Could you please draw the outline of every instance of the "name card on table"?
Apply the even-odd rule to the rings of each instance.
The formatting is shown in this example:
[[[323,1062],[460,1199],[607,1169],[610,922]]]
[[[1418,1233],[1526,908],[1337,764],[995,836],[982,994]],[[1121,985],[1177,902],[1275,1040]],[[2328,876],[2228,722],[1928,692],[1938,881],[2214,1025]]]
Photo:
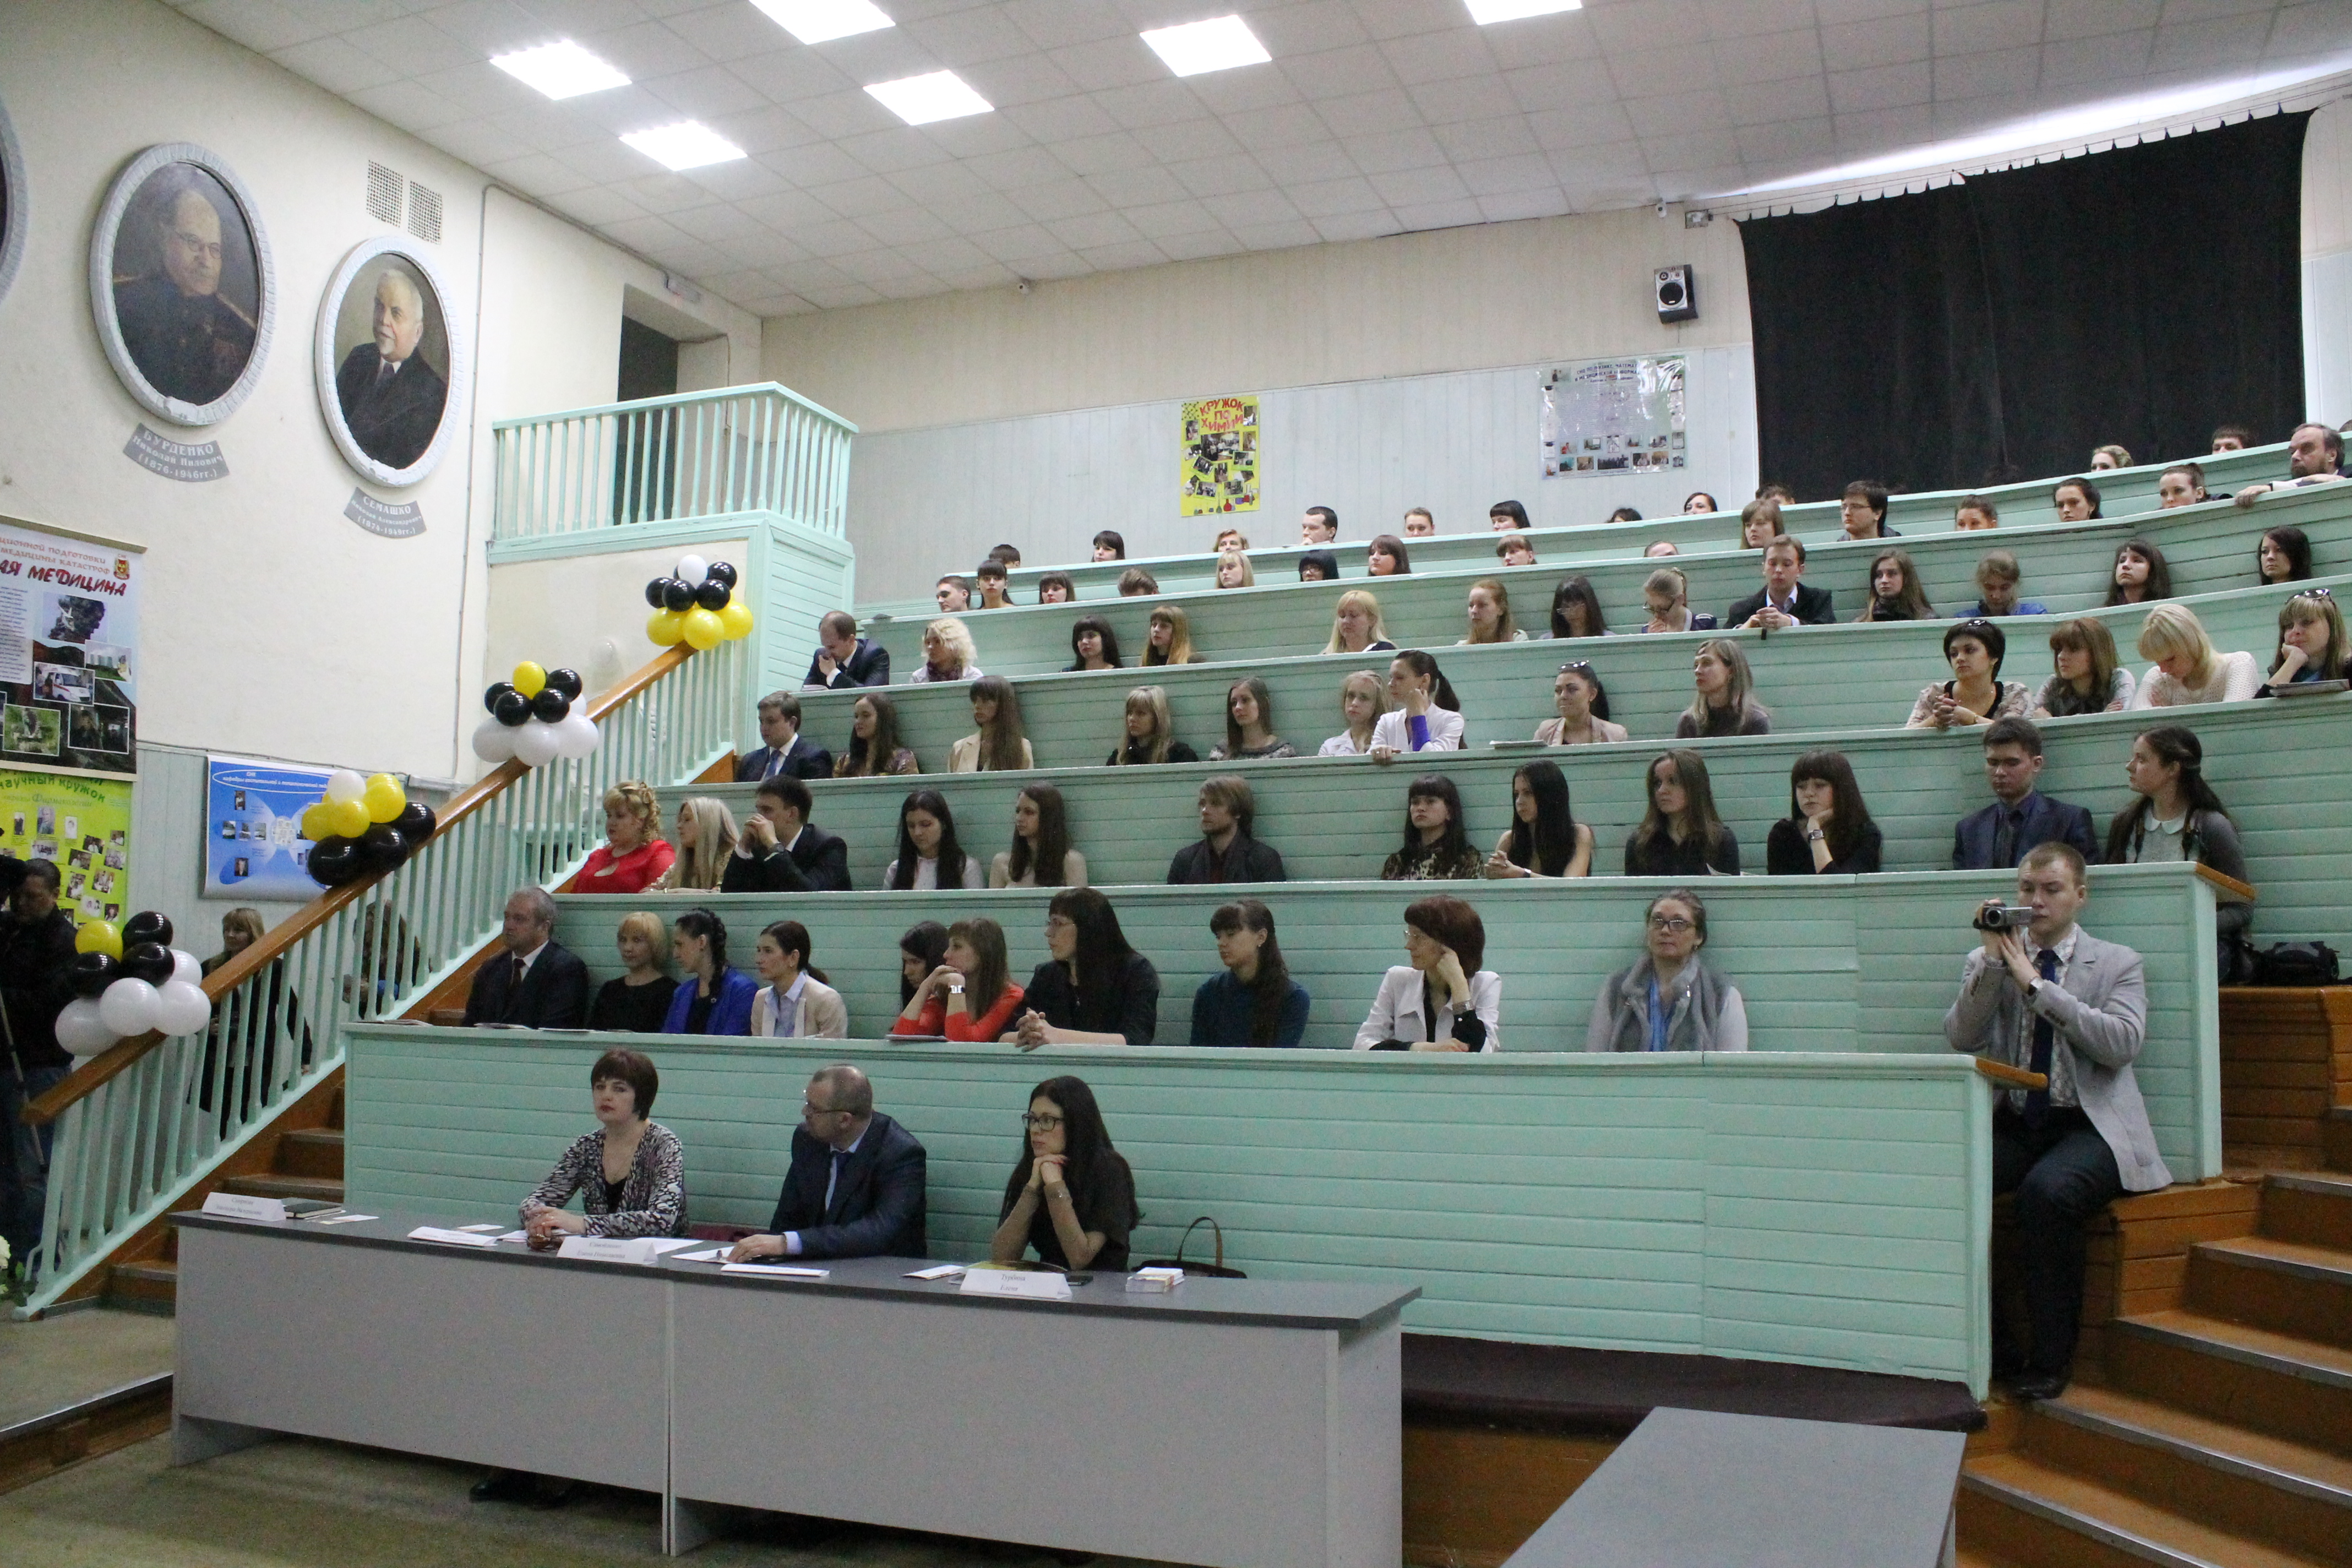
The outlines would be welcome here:
[[[201,1211],[207,1215],[248,1221],[285,1222],[289,1216],[283,1200],[279,1198],[215,1192],[207,1195]]]
[[[492,1235],[472,1233],[463,1230],[425,1226],[414,1228],[407,1234],[407,1237],[438,1244],[460,1246],[483,1249],[494,1249],[498,1244],[498,1238]]]
[[[961,1293],[1047,1300],[1071,1300],[1068,1279],[1057,1273],[973,1268],[964,1274],[961,1287]]]
[[[560,1245],[557,1255],[561,1258],[609,1263],[651,1265],[661,1254],[655,1245],[657,1238],[645,1237],[631,1238],[567,1236]]]

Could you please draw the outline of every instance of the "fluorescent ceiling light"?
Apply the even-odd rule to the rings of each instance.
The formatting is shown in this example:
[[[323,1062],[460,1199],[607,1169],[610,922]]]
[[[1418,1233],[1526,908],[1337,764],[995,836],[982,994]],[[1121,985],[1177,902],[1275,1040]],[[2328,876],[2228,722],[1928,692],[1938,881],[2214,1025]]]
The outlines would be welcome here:
[[[1147,31],[1139,35],[1179,78],[1269,61],[1270,55],[1239,16],[1232,15],[1194,23]]]
[[[1482,26],[1530,17],[1581,9],[1582,0],[1465,0],[1474,22]]]
[[[753,0],[753,5],[804,44],[814,45],[837,38],[895,26],[894,20],[866,0]]]
[[[629,77],[570,40],[562,41],[493,58],[490,63],[552,100],[557,100],[630,84]]]
[[[911,126],[991,111],[993,107],[951,71],[943,70],[868,86],[865,89]]]
[[[689,121],[628,133],[621,138],[625,143],[673,171],[681,171],[746,157],[744,151],[698,122]]]

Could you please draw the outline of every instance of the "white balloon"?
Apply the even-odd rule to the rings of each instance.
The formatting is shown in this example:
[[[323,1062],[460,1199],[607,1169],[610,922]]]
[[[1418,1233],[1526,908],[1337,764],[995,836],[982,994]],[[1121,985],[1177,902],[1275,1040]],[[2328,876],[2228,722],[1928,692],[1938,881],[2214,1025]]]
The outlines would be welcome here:
[[[503,724],[493,718],[485,720],[478,728],[471,739],[472,749],[477,756],[488,763],[500,763],[515,755],[515,729]]]
[[[156,987],[142,980],[127,976],[112,981],[99,1001],[100,1016],[106,1026],[118,1037],[138,1036],[155,1026]]]
[[[578,760],[591,756],[602,744],[602,731],[584,713],[575,710],[556,725],[559,756]]]
[[[512,731],[514,756],[529,767],[540,767],[555,759],[559,747],[557,727],[534,719]]]
[[[202,977],[201,963],[192,954],[183,950],[172,949],[174,966],[172,980],[200,987]]]
[[[336,803],[362,800],[365,792],[365,780],[354,771],[344,769],[331,771],[323,794],[328,801]]]
[[[73,1056],[81,1057],[95,1055],[110,1046],[118,1036],[102,1022],[100,1004],[96,999],[76,998],[66,1005],[57,1019],[54,1031],[58,1043]]]
[[[153,1026],[169,1037],[198,1033],[205,1029],[211,1017],[211,1004],[199,986],[174,978],[157,989],[153,1010]]]
[[[681,557],[677,563],[675,575],[690,586],[699,588],[708,577],[709,563],[702,556],[689,553]]]

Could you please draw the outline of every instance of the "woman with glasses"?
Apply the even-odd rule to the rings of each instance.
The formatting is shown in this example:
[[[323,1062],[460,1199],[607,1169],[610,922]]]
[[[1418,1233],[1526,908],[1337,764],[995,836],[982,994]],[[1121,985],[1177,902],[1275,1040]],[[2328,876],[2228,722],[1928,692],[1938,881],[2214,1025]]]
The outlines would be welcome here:
[[[1062,889],[1049,903],[1045,931],[1050,958],[1036,968],[1025,992],[1028,1007],[1003,1040],[1028,1050],[1045,1044],[1152,1044],[1161,983],[1154,966],[1129,945],[1108,898],[1091,887]]]
[[[1461,899],[1440,895],[1416,900],[1404,910],[1404,943],[1409,963],[1388,969],[1354,1043],[1354,1049],[1439,1052],[1493,1052],[1499,1048],[1500,976],[1482,967],[1486,932],[1475,907]]]
[[[1748,1048],[1748,1025],[1741,993],[1699,956],[1707,938],[1706,908],[1696,893],[1679,888],[1659,895],[1649,906],[1645,922],[1645,957],[1612,975],[1597,995],[1589,1024],[1586,1048],[1589,1052],[1745,1051]]]
[[[1006,1186],[999,1223],[991,1241],[991,1259],[1001,1264],[1019,1263],[1032,1248],[1042,1262],[1059,1270],[1124,1270],[1129,1263],[1129,1237],[1139,1218],[1131,1168],[1112,1144],[1092,1090],[1081,1079],[1065,1075],[1037,1084],[1023,1118],[1024,1149]]]
[[[1629,730],[1610,721],[1608,697],[1591,663],[1580,660],[1561,666],[1553,684],[1557,717],[1538,725],[1532,739],[1544,745],[1569,745],[1622,742],[1629,738]]]

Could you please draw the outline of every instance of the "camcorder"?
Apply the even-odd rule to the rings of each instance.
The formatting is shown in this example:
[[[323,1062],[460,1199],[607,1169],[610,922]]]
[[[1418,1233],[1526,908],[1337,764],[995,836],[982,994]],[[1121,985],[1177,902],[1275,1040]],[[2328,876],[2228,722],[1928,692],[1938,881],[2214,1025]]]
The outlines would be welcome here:
[[[1985,932],[2022,932],[2029,927],[2036,912],[2032,907],[1988,904],[1979,908],[1973,921],[1974,929]]]

